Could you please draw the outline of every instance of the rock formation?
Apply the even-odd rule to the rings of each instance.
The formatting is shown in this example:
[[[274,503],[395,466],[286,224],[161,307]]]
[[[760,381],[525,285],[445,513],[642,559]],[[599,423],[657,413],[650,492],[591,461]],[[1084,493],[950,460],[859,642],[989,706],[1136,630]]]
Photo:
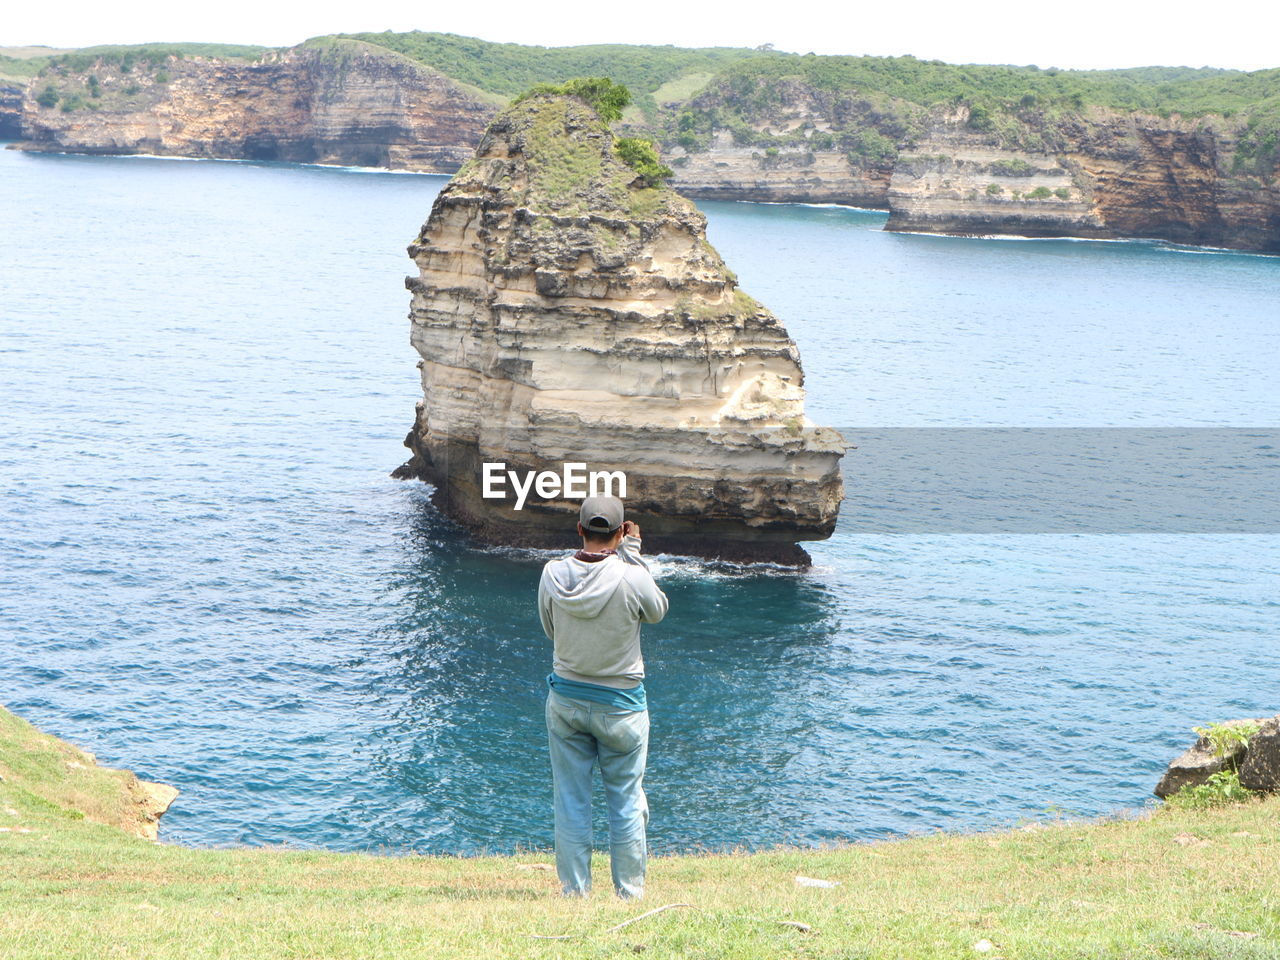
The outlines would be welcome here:
[[[563,547],[572,543],[577,501],[534,494],[524,506],[482,497],[482,463],[501,462],[511,471],[561,471],[565,462],[585,463],[591,471],[625,471],[628,515],[642,523],[647,550],[801,564],[809,559],[796,542],[830,536],[843,492],[838,464],[845,447],[836,431],[816,427],[803,416],[803,380],[797,348],[778,319],[743,292],[705,236],[705,219],[693,204],[666,186],[653,186],[615,154],[613,135],[592,108],[574,98],[540,95],[515,103],[492,122],[471,159],[439,195],[417,241],[408,248],[421,274],[406,281],[412,293],[412,342],[419,353],[424,396],[406,443],[414,455],[396,474],[430,481],[440,506],[492,542]]]
[[[797,75],[756,80],[729,72],[683,104],[668,105],[677,114],[666,135],[679,189],[694,197],[843,203],[889,210],[888,231],[980,235],[1001,234],[1042,237],[1151,238],[1193,244],[1280,252],[1280,183],[1262,133],[1247,116],[1157,114],[1085,104],[1055,112],[1026,96],[1027,105],[1002,114],[998,122],[958,100],[927,106],[855,87],[838,88]]]
[[[1247,789],[1267,793],[1280,792],[1280,714],[1262,722],[1260,729],[1251,737],[1245,754],[1238,765],[1241,785]]]
[[[997,136],[969,131],[962,116],[946,118],[933,126],[928,137],[898,159],[888,191],[889,230],[970,235],[1003,234],[1044,237],[1147,238],[1199,245],[1280,252],[1280,183],[1234,171],[1231,159],[1243,125],[1212,117],[1193,119],[1131,114],[1092,107],[1087,117],[1059,132],[1057,148],[1034,151],[1002,144]]]
[[[1232,720],[1222,726],[1246,725],[1257,730],[1245,743],[1231,743],[1222,754],[1217,753],[1209,737],[1201,735],[1186,751],[1171,762],[1153,792],[1158,798],[1167,799],[1186,787],[1199,786],[1215,774],[1227,770],[1238,770],[1241,785],[1247,789],[1267,793],[1280,791],[1280,714],[1272,718]]]
[[[23,85],[10,81],[0,80],[0,140],[11,140],[20,138],[22,134],[21,119],[24,100],[24,89]]]
[[[268,54],[258,61],[171,58],[153,75],[136,68],[123,74],[118,63],[102,62],[94,68],[100,92],[93,109],[63,110],[59,105],[43,106],[36,97],[51,81],[41,77],[29,83],[21,120],[28,150],[101,154],[140,154],[352,165],[451,173],[470,155],[481,130],[496,109],[493,101],[410,59],[354,41],[333,41],[327,45],[303,46]],[[79,77],[58,78],[57,87],[87,96]]]
[[[675,150],[675,177],[672,184],[684,195],[700,199],[734,200],[789,203],[828,203],[876,209],[886,209],[893,164],[886,162],[854,166],[843,152],[787,150],[770,157],[754,147],[736,145],[727,131],[719,131],[708,151],[691,153]]]

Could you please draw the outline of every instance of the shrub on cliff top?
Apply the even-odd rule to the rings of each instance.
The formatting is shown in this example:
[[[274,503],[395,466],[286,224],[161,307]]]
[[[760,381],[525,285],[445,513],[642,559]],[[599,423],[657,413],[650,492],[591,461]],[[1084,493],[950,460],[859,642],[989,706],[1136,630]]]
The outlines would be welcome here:
[[[648,186],[657,186],[661,181],[674,175],[672,169],[661,162],[654,144],[651,140],[642,138],[617,138],[613,148],[620,159],[635,170]]]
[[[555,95],[576,97],[595,109],[605,123],[613,123],[621,118],[623,109],[632,101],[628,88],[607,77],[578,77],[560,84],[542,83],[536,84],[523,94],[516,98],[517,103],[536,95]]]

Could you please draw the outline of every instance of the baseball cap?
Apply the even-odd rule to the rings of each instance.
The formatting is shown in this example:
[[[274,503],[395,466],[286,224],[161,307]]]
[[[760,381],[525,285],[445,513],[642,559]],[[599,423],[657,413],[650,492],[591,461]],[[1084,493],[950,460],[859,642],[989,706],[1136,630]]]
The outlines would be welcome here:
[[[580,522],[584,529],[602,533],[613,533],[624,521],[624,504],[619,498],[611,496],[591,496],[583,500],[580,511]]]

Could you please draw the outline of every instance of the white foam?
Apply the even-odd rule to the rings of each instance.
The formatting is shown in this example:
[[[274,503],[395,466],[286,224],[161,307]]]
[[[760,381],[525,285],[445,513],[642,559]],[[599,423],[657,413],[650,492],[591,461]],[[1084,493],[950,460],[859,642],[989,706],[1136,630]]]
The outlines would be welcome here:
[[[887,231],[904,236],[925,236],[967,240],[974,239],[1025,242],[1059,242],[1133,244],[1146,245],[1156,249],[1169,252],[1208,255],[1226,254],[1262,257],[1280,257],[1280,254],[1258,251],[1251,251],[1222,247],[1180,244],[1160,238],[1142,237],[1125,237],[1113,238],[1068,236],[1030,237],[1013,234],[960,234],[913,230]]]
[[[767,205],[797,207],[805,207],[819,209],[835,209],[876,214],[884,216],[888,216],[888,211],[883,209],[869,208],[845,204],[825,202],[732,200],[727,202],[756,205]],[[710,201],[716,198],[703,198]]]
[[[832,573],[834,568],[815,565],[805,568],[770,562],[741,562],[709,559],[665,553],[643,555],[655,577],[670,577],[680,579],[699,579],[724,580],[747,576],[790,576]],[[502,556],[515,560],[547,561],[561,558],[572,553],[577,548],[570,544],[561,549],[555,549],[484,544],[476,547],[478,552]]]
[[[268,164],[283,167],[319,168],[344,172],[419,176],[449,178],[451,174],[423,171],[390,169],[379,167],[288,161],[271,161],[246,158],[196,157],[142,153],[116,154],[101,154],[81,153],[70,151],[34,151],[39,153],[81,157],[91,157],[97,159],[118,159],[122,160],[139,159],[185,162],[203,162],[245,164]]]

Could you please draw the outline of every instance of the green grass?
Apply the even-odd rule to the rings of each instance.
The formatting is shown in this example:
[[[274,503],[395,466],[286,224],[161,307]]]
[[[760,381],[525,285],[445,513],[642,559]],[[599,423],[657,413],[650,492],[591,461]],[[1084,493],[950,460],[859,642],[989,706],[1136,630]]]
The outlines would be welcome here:
[[[102,45],[79,48],[73,51],[48,58],[48,65],[76,72],[88,70],[100,62],[117,65],[124,62],[158,64],[172,56],[177,58],[194,57],[247,60],[255,60],[272,48],[260,46],[235,44],[190,42],[186,43],[156,43],[125,45]]]
[[[713,74],[706,72],[695,72],[678,77],[663,84],[653,92],[653,99],[659,104],[670,102],[680,102],[688,99],[701,90],[713,78]]]
[[[556,207],[575,203],[585,186],[601,180],[606,172],[604,158],[599,147],[567,133],[566,124],[572,116],[581,114],[585,109],[574,108],[562,97],[540,98],[527,102],[528,128],[527,158],[530,174],[530,199]],[[511,108],[519,112],[524,104]]]
[[[20,82],[24,82],[39,73],[48,62],[48,58],[44,56],[18,57],[0,54],[0,79],[12,80]]]
[[[561,900],[546,851],[508,857],[383,856],[274,849],[200,849],[140,840],[118,828],[129,821],[126,779],[116,770],[65,768],[80,752],[0,710],[0,827],[0,952],[0,957],[98,960],[103,957],[202,958],[594,958],[636,956],[762,960],[802,958],[1025,958],[1037,960],[1275,959],[1280,951],[1280,798],[1201,811],[1172,811],[1091,823],[1059,821],[1001,832],[929,836],[820,851],[784,849],[752,854],[652,858],[645,902],[625,904],[611,896],[605,860],[594,863],[597,893],[587,902]],[[612,932],[608,929],[658,906],[687,903]],[[830,890],[798,887],[797,874],[840,882]],[[995,946],[984,954],[973,949],[983,939]]]

